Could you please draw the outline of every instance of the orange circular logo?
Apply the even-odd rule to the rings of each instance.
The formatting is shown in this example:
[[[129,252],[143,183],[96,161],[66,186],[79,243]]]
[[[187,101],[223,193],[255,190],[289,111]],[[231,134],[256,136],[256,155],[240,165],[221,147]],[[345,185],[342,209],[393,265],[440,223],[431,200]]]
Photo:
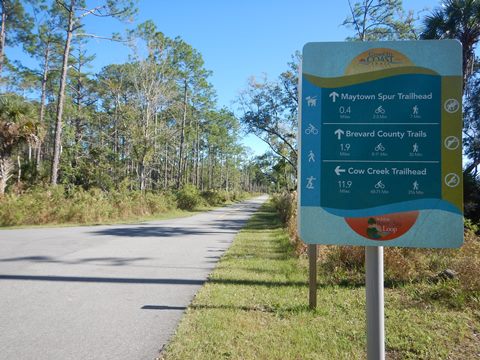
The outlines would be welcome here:
[[[379,241],[390,240],[397,238],[406,233],[415,223],[418,217],[419,213],[418,211],[412,211],[406,212],[376,216],[357,218],[344,218],[350,228],[360,235],[371,240],[375,240]]]

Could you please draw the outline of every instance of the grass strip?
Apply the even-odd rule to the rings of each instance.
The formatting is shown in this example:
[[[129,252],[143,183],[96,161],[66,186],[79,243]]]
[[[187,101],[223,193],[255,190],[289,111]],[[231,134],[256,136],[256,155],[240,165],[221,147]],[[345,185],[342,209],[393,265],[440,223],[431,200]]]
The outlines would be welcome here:
[[[292,246],[271,205],[266,203],[252,218],[223,257],[205,285],[198,293],[181,322],[174,337],[159,358],[164,360],[205,359],[293,359],[365,359],[365,288],[358,285],[328,285],[319,278],[318,291],[318,307],[315,312],[308,309],[307,260],[295,257]],[[387,359],[477,359],[480,353],[480,341],[475,335],[480,328],[480,314],[468,309],[458,310],[439,303],[424,303],[412,295],[414,291],[407,286],[385,290],[386,309]]]

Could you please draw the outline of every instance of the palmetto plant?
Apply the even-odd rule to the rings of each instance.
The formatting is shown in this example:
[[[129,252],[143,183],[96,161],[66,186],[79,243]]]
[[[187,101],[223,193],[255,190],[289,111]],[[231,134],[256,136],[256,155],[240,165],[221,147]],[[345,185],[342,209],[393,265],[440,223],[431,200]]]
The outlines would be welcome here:
[[[35,115],[30,104],[23,101],[20,97],[11,95],[3,95],[0,99],[0,197],[4,194],[7,182],[11,178],[14,167],[12,159],[12,153],[20,146],[25,143],[35,146],[38,142],[37,131],[35,120]]]
[[[468,80],[474,71],[475,57],[475,46],[480,40],[480,0],[447,0],[442,3],[441,7],[437,8],[429,15],[425,17],[422,38],[427,39],[457,39],[463,44],[463,61],[464,89]]]

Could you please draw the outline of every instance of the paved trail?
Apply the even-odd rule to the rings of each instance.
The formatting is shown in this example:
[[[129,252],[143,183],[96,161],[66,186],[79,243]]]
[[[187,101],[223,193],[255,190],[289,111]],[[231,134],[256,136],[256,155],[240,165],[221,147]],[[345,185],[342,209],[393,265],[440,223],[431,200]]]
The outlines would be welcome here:
[[[0,360],[49,360],[154,359],[172,334],[185,309],[245,222],[267,198],[263,197],[191,217],[129,225],[11,230],[0,230]]]

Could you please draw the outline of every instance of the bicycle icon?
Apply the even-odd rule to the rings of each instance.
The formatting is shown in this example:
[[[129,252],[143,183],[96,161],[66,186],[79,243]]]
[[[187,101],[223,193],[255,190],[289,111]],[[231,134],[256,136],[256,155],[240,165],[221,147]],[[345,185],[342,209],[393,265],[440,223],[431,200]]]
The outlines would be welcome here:
[[[375,152],[383,152],[385,151],[385,147],[381,144],[383,143],[379,143],[375,148],[375,150],[374,148]]]
[[[317,128],[312,124],[310,123],[308,127],[305,130],[305,134],[308,135],[317,135],[319,132]]]
[[[381,106],[379,106],[379,107],[374,110],[376,111],[374,111],[376,115],[381,115],[385,114],[385,109]]]
[[[376,188],[374,189],[385,189],[385,186],[381,180],[380,181],[376,183],[374,187]]]

